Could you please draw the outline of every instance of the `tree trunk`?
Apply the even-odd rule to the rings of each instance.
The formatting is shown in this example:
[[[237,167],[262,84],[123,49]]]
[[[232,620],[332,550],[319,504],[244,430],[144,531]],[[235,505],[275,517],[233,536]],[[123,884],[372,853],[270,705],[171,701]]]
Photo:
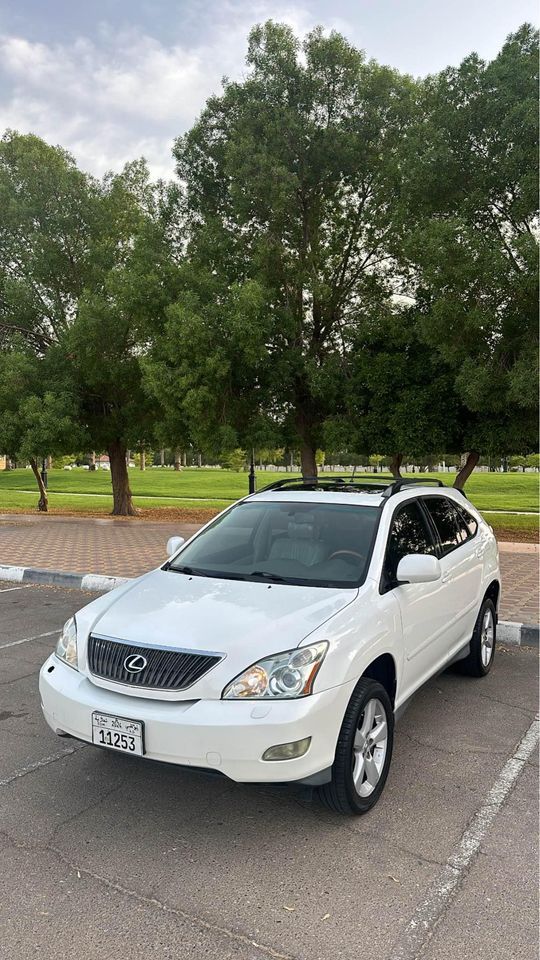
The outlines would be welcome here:
[[[93,451],[90,456],[90,462],[89,467],[90,471],[95,471],[96,469],[96,455],[95,451]]]
[[[185,450],[182,455],[182,463],[183,467],[186,467],[187,465],[187,454]]]
[[[197,463],[199,468],[203,467],[202,466],[202,454],[199,453],[197,457]]]
[[[174,470],[176,471],[180,471],[181,467],[181,455],[180,451],[176,448],[174,455]]]
[[[112,514],[120,516],[135,516],[138,512],[133,505],[126,460],[126,446],[121,441],[117,440],[110,444],[108,450],[110,464],[112,488],[113,492],[113,507]]]
[[[37,507],[38,511],[43,512],[48,512],[48,497],[39,469],[37,461],[35,458],[30,458],[30,464],[37,483],[40,495]]]
[[[160,466],[163,468],[165,465],[165,449],[161,447],[160,454]]]
[[[403,454],[399,453],[394,453],[390,459],[389,466],[390,471],[395,479],[399,479],[402,477],[401,470],[400,470],[403,458]]]
[[[145,472],[146,466],[145,453],[145,449],[143,448],[141,449],[140,458],[140,470]]]
[[[303,442],[301,448],[301,470],[303,479],[312,478],[317,477],[318,473],[315,455],[316,455],[316,448],[307,442]]]
[[[463,490],[466,482],[472,473],[480,458],[480,452],[472,450],[464,454],[461,465],[454,482],[453,487],[457,489]]]

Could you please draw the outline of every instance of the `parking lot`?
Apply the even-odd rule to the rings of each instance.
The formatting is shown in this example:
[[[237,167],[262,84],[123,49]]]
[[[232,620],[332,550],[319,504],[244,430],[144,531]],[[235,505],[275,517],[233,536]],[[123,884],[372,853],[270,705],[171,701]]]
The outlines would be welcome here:
[[[3,955],[13,960],[31,957],[119,960],[153,957],[327,960],[409,960],[420,955],[429,959],[530,960],[537,954],[537,754],[518,746],[530,729],[537,710],[537,654],[528,648],[500,649],[491,675],[478,682],[448,670],[419,692],[397,727],[391,774],[380,804],[365,818],[347,819],[330,814],[308,791],[239,785],[200,773],[129,758],[54,736],[42,720],[36,674],[65,619],[91,598],[76,591],[0,583],[0,917]]]

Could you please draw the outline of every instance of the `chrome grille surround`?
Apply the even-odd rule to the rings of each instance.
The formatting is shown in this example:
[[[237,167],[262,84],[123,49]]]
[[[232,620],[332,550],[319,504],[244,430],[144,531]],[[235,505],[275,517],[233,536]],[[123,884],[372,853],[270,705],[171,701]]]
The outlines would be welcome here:
[[[88,665],[91,673],[98,678],[136,688],[176,691],[185,690],[199,680],[223,658],[223,654],[207,651],[198,651],[160,646],[156,647],[91,633],[88,640]],[[125,667],[126,660],[133,656],[142,657],[148,662],[139,672],[129,672]]]

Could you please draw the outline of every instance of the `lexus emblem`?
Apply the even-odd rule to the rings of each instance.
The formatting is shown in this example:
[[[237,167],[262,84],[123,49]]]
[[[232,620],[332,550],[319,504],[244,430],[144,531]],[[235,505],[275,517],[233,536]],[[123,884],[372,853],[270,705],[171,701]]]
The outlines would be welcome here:
[[[147,659],[141,655],[129,655],[124,661],[123,667],[128,673],[137,674],[143,671],[147,665]]]

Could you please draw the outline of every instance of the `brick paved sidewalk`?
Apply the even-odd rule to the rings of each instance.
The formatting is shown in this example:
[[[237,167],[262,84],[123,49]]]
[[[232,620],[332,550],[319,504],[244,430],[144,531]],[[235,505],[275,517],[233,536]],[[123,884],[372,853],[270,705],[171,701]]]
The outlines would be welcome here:
[[[166,558],[166,541],[172,535],[190,536],[198,528],[195,524],[105,519],[83,519],[33,515],[5,515],[0,515],[0,564],[8,564],[60,570],[71,572],[107,574],[114,576],[136,576],[162,563]],[[500,542],[500,551],[503,580],[502,619],[534,624],[538,622],[539,595],[539,548],[534,544]]]

